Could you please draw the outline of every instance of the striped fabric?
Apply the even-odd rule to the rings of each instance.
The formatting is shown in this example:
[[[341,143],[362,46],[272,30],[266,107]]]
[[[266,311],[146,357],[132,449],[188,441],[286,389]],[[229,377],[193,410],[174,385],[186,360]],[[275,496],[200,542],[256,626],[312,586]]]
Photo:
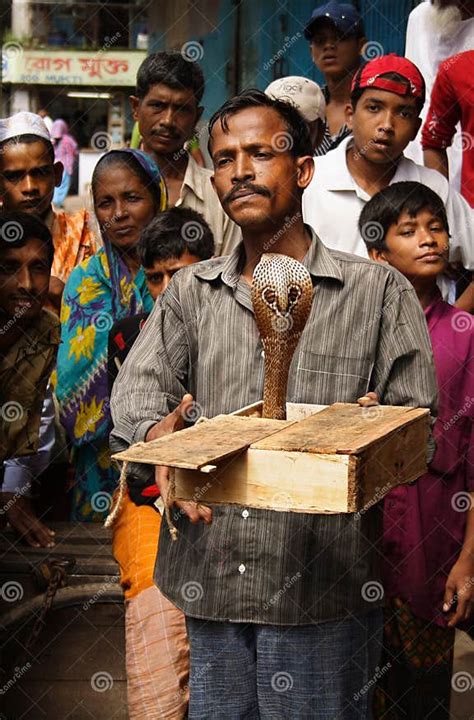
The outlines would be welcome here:
[[[188,615],[207,619],[280,624],[308,624],[371,610],[383,601],[368,597],[363,584],[380,580],[377,547],[380,541],[379,512],[376,506],[358,515],[312,515],[216,505],[212,525],[192,524],[177,512],[178,540],[172,543],[163,523],[155,580],[165,595]],[[185,392],[190,392],[206,418],[237,409],[262,398],[264,369],[261,344],[252,309],[249,286],[240,276],[244,259],[242,245],[229,257],[205,261],[180,271],[159,300],[117,378],[111,400],[114,428],[110,442],[116,451],[144,438],[148,428],[175,408]],[[354,401],[369,390],[376,391],[384,404],[435,407],[436,387],[431,349],[423,312],[411,284],[398,273],[385,265],[327,249],[315,236],[303,263],[311,273],[314,289],[312,310],[290,369],[287,398],[293,402],[325,404]],[[135,464],[131,472],[147,478],[151,469]]]
[[[344,124],[336,135],[332,136],[328,125],[325,123],[323,136],[322,140],[314,152],[314,156],[322,156],[327,154],[331,150],[337,147],[341,141],[350,135],[352,131]]]

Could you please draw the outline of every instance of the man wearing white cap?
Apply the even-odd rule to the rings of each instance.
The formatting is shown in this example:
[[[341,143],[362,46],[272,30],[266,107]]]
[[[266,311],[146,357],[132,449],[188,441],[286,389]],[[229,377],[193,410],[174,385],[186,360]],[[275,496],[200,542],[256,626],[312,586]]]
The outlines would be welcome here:
[[[307,122],[310,134],[313,150],[317,149],[323,137],[324,131],[326,108],[326,102],[322,91],[317,83],[306,78],[297,76],[287,76],[274,81],[266,88],[265,92],[269,97],[286,101],[291,103],[296,107]]]
[[[21,112],[0,121],[0,194],[4,210],[37,214],[49,228],[53,237],[54,249],[54,257],[51,275],[49,306],[59,312],[60,303],[64,284],[73,268],[83,260],[95,253],[95,242],[88,223],[88,216],[85,210],[69,215],[52,207],[52,200],[55,187],[60,185],[63,171],[62,163],[54,161],[54,152],[49,133],[43,119],[38,115],[28,112]]]

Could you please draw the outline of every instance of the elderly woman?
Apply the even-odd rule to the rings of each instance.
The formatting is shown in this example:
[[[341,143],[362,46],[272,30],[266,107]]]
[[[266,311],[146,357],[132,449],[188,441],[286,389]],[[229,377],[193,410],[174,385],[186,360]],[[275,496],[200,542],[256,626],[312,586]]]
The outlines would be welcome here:
[[[61,314],[61,343],[58,355],[56,393],[60,406],[61,419],[73,448],[75,479],[72,506],[72,520],[102,520],[107,513],[118,477],[117,470],[111,465],[108,437],[111,427],[107,370],[107,347],[109,331],[115,321],[152,309],[153,301],[147,290],[144,274],[139,262],[136,248],[141,231],[155,215],[166,208],[166,186],[154,161],[141,151],[128,149],[108,152],[98,162],[92,178],[92,191],[95,211],[104,245],[98,253],[75,268],[65,286]]]

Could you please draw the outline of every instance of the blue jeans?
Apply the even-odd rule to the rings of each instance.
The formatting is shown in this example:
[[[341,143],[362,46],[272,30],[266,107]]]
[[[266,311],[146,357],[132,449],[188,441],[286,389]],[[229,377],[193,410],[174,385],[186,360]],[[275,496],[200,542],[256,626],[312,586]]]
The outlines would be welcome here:
[[[371,718],[372,691],[377,677],[382,638],[382,610],[377,610],[363,616],[353,616],[337,621],[325,622],[315,625],[293,627],[207,621],[186,617],[190,644],[190,694],[189,719],[247,720],[367,720]]]

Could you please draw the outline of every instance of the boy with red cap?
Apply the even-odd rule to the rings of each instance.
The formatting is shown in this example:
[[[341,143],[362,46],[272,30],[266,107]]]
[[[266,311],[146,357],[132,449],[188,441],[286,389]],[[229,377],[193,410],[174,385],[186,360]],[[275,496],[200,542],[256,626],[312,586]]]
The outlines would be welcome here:
[[[450,262],[457,261],[470,270],[474,269],[473,225],[472,210],[462,196],[451,189],[447,180],[439,173],[408,160],[403,153],[407,145],[418,133],[421,122],[419,115],[425,99],[425,86],[423,78],[415,65],[408,60],[394,55],[387,55],[369,62],[357,72],[352,83],[351,104],[347,106],[348,120],[354,135],[345,139],[337,148],[321,158],[315,158],[315,174],[303,197],[304,220],[314,228],[319,237],[330,248],[367,256],[363,235],[359,233],[357,221],[364,204],[376,193],[392,183],[403,181],[415,181],[427,185],[440,196],[445,204],[452,235],[450,246]],[[445,299],[455,300],[449,282],[444,278],[440,285]],[[377,232],[377,227],[365,228],[364,233]]]

